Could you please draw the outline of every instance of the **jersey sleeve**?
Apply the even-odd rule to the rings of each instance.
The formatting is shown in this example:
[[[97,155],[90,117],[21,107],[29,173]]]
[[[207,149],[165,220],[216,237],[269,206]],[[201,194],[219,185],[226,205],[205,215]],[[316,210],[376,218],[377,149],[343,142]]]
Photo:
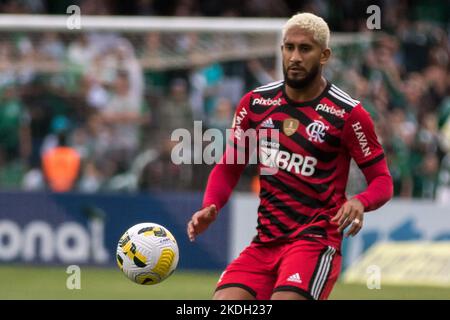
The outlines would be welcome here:
[[[241,100],[236,110],[233,121],[231,131],[224,154],[219,163],[215,165],[209,176],[203,199],[203,208],[214,204],[219,211],[227,202],[231,194],[248,162],[250,156],[248,138],[248,129],[250,129],[250,109],[249,111],[251,93],[247,93]]]
[[[362,169],[368,167],[384,159],[384,152],[375,132],[374,125],[369,113],[359,104],[355,108],[351,113],[349,118],[347,120],[344,127],[342,140],[350,154],[357,164]]]
[[[233,118],[231,129],[231,133],[228,142],[228,146],[233,148],[240,152],[245,151],[248,134],[247,130],[250,129],[250,108],[251,92],[249,92],[241,99],[238,105]]]
[[[382,147],[377,138],[372,120],[369,114],[361,105],[357,105],[351,114],[345,125],[343,139],[350,154],[357,164],[365,176],[368,186],[366,190],[354,196],[363,204],[365,211],[371,211],[380,207],[392,198],[393,192],[393,182],[387,164]]]

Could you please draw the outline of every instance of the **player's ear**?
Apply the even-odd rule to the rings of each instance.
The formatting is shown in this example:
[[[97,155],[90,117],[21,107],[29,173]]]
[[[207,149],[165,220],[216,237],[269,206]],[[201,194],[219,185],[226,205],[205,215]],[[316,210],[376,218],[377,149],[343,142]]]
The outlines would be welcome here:
[[[327,49],[322,50],[320,59],[320,63],[323,65],[327,63],[331,55],[331,49],[329,48],[325,48]]]

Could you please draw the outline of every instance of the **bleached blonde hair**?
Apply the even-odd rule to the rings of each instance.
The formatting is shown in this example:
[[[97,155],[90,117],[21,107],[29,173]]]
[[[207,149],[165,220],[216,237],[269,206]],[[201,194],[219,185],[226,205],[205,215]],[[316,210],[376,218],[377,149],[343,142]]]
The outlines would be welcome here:
[[[330,31],[328,25],[322,18],[311,13],[298,13],[290,18],[285,24],[283,28],[282,35],[284,41],[286,32],[292,28],[297,27],[303,30],[310,31],[313,35],[314,40],[320,44],[322,48],[329,48]]]

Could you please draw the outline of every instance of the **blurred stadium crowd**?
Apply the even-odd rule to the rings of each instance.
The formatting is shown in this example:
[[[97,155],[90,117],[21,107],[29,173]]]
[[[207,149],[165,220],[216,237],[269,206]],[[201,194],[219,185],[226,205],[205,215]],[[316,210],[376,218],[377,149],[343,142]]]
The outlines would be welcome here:
[[[175,35],[171,38],[154,33],[129,36],[117,33],[81,33],[70,36],[49,32],[36,34],[21,32],[13,33],[0,32],[0,189],[46,190],[93,192],[118,190],[143,191],[159,189],[182,190],[202,190],[211,166],[203,165],[173,165],[169,158],[174,143],[170,141],[170,133],[177,128],[192,129],[194,120],[204,120],[204,127],[225,130],[230,125],[236,103],[245,92],[259,85],[276,80],[275,58],[232,59],[225,61],[210,61],[199,56],[190,56],[191,63],[174,68],[161,66],[158,59],[167,54],[162,43],[171,43],[174,52],[187,53],[201,41],[192,34]],[[276,1],[266,0],[228,1],[203,0],[79,1],[4,1],[0,2],[0,13],[63,13],[70,4],[79,4],[83,14],[115,15],[236,16],[287,17],[298,11],[311,11],[328,20],[332,31],[361,32],[377,32],[377,40],[369,46],[361,48],[358,62],[338,54],[326,72],[327,77],[358,98],[374,118],[379,136],[385,149],[394,180],[396,197],[450,200],[450,2],[410,1]],[[371,4],[379,4],[382,14],[382,31],[369,31],[366,27],[366,7]],[[62,153],[69,164],[62,173],[57,171],[53,154],[55,150]],[[255,170],[249,169],[238,187],[243,190],[251,189]]]

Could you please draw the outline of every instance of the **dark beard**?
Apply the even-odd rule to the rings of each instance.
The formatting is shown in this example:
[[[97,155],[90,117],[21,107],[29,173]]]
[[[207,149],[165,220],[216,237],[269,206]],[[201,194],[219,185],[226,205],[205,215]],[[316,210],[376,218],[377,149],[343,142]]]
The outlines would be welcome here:
[[[290,87],[296,89],[302,89],[306,87],[311,84],[312,80],[317,76],[320,71],[320,64],[318,64],[313,67],[312,68],[311,70],[303,79],[299,80],[295,80],[288,78],[287,72],[287,68],[283,67],[283,71],[285,83]]]

